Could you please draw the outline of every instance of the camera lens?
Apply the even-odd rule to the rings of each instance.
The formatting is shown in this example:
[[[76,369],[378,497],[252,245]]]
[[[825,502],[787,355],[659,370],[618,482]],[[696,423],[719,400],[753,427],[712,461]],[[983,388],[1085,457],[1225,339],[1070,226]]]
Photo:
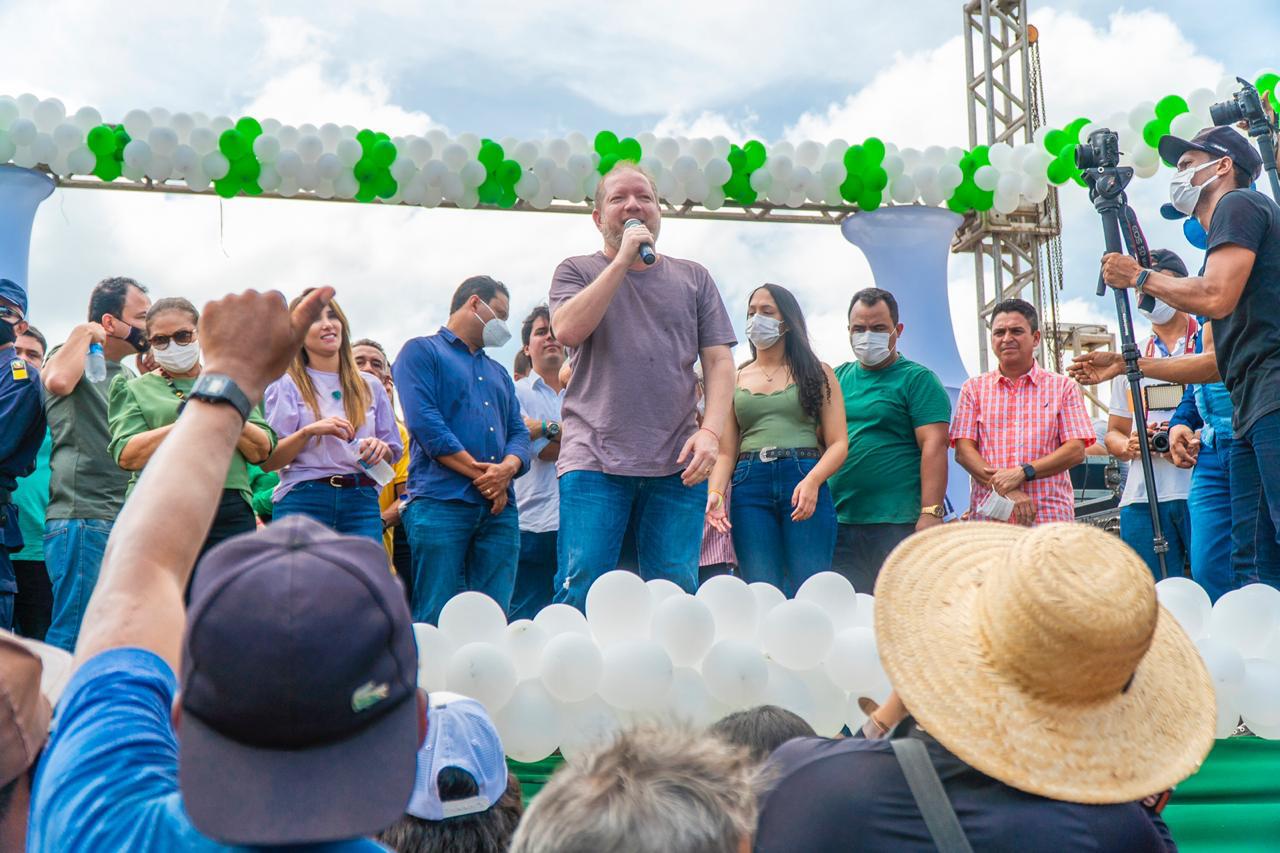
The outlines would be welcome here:
[[[1083,170],[1096,168],[1098,164],[1096,159],[1094,150],[1091,145],[1085,144],[1078,144],[1075,149],[1074,156],[1076,167]]]
[[[1169,432],[1165,430],[1155,432],[1151,440],[1150,446],[1153,453],[1168,453],[1170,450],[1170,443]]]
[[[1210,115],[1212,123],[1216,126],[1232,125],[1244,119],[1244,114],[1238,102],[1234,100],[1221,102],[1210,106]]]

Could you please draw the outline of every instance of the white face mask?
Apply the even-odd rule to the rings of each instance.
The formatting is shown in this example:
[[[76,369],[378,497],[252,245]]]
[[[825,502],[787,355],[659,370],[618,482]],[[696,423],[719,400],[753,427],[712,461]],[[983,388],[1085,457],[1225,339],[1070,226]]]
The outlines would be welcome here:
[[[890,345],[891,333],[875,332],[851,332],[850,339],[851,345],[856,358],[863,366],[872,367],[883,363],[891,356],[892,352]]]
[[[757,349],[766,349],[772,346],[781,338],[780,323],[778,319],[757,313],[749,317],[746,324],[746,336]]]
[[[157,364],[167,371],[177,373],[185,373],[192,369],[200,358],[200,349],[198,341],[193,341],[185,346],[172,342],[163,350],[153,348],[152,354]]]
[[[482,302],[494,316],[491,320],[485,321],[476,313],[477,319],[481,319],[484,324],[482,338],[485,347],[499,348],[511,340],[512,334],[506,323],[499,318],[490,306]]]
[[[1160,300],[1156,299],[1155,306],[1149,311],[1139,307],[1139,312],[1145,317],[1154,325],[1162,325],[1172,320],[1176,313],[1176,309]]]
[[[1201,185],[1193,186],[1191,182],[1194,175],[1200,170],[1214,165],[1223,158],[1219,158],[1193,168],[1189,168],[1175,174],[1170,183],[1169,189],[1170,201],[1175,209],[1189,217],[1194,211],[1203,189],[1219,177],[1215,175]]]

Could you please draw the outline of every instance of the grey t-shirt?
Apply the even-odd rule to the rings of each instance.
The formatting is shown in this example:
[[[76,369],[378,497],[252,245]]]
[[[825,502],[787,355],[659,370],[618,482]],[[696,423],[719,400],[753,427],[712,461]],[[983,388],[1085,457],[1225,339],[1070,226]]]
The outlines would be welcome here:
[[[559,474],[581,469],[617,475],[653,477],[672,475],[683,468],[676,460],[684,443],[695,430],[696,382],[692,370],[701,348],[737,343],[719,290],[705,268],[691,261],[661,256],[651,268],[628,272],[597,327],[574,354],[572,376],[563,404],[563,438],[557,466]],[[610,263],[602,252],[567,259],[559,265],[553,277],[549,300],[552,313],[597,278]]]
[[[45,410],[52,441],[50,461],[50,497],[45,519],[92,519],[114,521],[122,507],[131,472],[120,469],[109,450],[108,391],[114,378],[122,373],[132,379],[134,372],[119,362],[106,360],[107,380],[93,384],[84,376],[69,395],[61,396],[45,392]],[[55,347],[48,355],[52,355],[61,347]]]
[[[1208,232],[1206,258],[1222,245],[1237,245],[1256,253],[1255,261],[1236,308],[1225,318],[1212,320],[1212,326],[1217,365],[1234,405],[1234,430],[1241,437],[1261,416],[1280,409],[1280,287],[1280,208],[1268,197],[1256,191],[1239,189],[1225,195],[1215,208]]]

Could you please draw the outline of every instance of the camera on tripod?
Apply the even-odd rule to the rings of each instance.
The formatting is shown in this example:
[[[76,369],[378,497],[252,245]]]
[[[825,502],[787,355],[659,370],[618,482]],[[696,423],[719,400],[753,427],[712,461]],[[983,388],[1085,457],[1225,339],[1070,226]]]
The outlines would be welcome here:
[[[1120,154],[1118,134],[1104,127],[1091,133],[1086,143],[1077,145],[1074,156],[1077,168],[1081,170],[1118,167]]]
[[[1247,123],[1250,136],[1256,136],[1271,131],[1271,126],[1266,115],[1259,92],[1252,84],[1240,77],[1236,79],[1242,84],[1242,88],[1234,94],[1231,100],[1210,105],[1210,116],[1214,126],[1230,126],[1242,121]]]

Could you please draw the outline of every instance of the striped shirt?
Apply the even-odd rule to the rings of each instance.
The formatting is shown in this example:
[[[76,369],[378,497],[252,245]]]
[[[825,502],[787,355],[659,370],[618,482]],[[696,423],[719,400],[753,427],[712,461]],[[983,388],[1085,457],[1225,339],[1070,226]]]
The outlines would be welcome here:
[[[1095,431],[1088,417],[1079,387],[1068,377],[1046,371],[1034,363],[1029,372],[1012,381],[996,370],[966,380],[962,387],[950,430],[952,447],[960,439],[975,440],[979,452],[988,465],[998,470],[1016,467],[1051,454],[1068,441],[1075,439],[1083,440],[1086,447],[1096,442]],[[1021,489],[1036,505],[1036,523],[1074,520],[1074,495],[1068,472],[1064,472],[1023,484]],[[975,481],[971,484],[971,512],[977,517],[976,507],[990,494],[990,488]]]
[[[718,531],[708,522],[704,520],[704,529],[700,552],[699,567],[726,564],[736,567],[738,563],[733,544],[731,533]],[[727,514],[729,494],[725,496],[725,509]],[[727,487],[726,492],[731,494],[731,489]]]

